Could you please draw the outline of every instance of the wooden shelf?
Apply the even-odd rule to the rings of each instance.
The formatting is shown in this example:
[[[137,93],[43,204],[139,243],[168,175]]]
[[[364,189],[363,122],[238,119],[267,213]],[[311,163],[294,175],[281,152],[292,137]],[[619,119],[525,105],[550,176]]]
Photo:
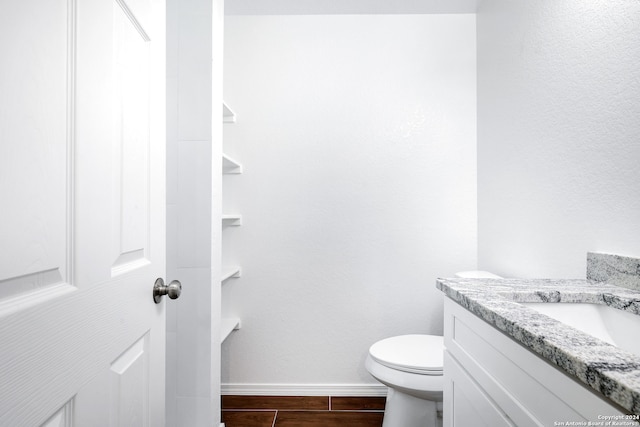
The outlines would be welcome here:
[[[221,279],[221,283],[231,278],[236,278],[240,277],[241,273],[240,267],[238,266],[223,266],[222,271]]]
[[[223,153],[222,158],[222,164],[223,174],[242,174],[242,165],[238,162],[227,155]]]
[[[236,121],[236,116],[234,112],[223,102],[223,123],[235,123]]]
[[[236,317],[231,317],[227,318],[223,318],[221,324],[221,343],[235,330],[240,329],[241,325],[240,319]]]

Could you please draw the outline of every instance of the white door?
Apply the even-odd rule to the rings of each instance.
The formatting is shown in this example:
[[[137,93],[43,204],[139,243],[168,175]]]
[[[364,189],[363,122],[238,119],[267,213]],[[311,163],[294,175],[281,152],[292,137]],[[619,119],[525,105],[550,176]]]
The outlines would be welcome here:
[[[164,301],[156,305],[151,297],[154,281],[165,273],[164,92],[164,0],[2,0],[0,8],[0,426],[164,426]]]

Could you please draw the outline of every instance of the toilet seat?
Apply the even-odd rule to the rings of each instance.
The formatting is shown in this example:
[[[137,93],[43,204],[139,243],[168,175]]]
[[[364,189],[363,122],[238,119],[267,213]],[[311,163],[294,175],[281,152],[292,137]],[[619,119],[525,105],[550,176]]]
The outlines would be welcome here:
[[[391,337],[377,342],[370,347],[369,352],[372,359],[378,363],[389,368],[404,372],[423,375],[441,376],[443,372],[443,357],[444,345],[442,336],[422,335],[406,335]]]
[[[372,377],[388,387],[383,427],[414,426],[433,427],[442,426],[442,409],[444,384],[443,367],[444,346],[443,337],[426,335],[405,335],[385,339],[372,345],[365,360],[365,367]],[[469,271],[456,274],[460,277],[499,277],[490,273],[481,271]]]

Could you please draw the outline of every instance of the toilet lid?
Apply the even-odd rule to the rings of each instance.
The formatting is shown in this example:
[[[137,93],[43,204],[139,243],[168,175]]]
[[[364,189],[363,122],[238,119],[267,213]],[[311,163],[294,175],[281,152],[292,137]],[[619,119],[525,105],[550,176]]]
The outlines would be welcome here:
[[[369,350],[370,356],[376,361],[381,364],[391,368],[406,372],[415,373],[426,375],[441,375],[443,368],[443,357],[444,345],[442,336],[422,335],[404,335],[389,338],[379,341],[372,345]]]

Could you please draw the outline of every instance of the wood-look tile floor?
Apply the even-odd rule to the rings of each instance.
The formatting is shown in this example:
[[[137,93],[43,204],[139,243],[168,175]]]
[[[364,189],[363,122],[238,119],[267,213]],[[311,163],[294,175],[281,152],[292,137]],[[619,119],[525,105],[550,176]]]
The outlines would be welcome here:
[[[222,419],[226,427],[372,427],[381,427],[382,423],[385,403],[385,397],[356,397],[300,396],[289,397],[281,396],[222,396]]]

